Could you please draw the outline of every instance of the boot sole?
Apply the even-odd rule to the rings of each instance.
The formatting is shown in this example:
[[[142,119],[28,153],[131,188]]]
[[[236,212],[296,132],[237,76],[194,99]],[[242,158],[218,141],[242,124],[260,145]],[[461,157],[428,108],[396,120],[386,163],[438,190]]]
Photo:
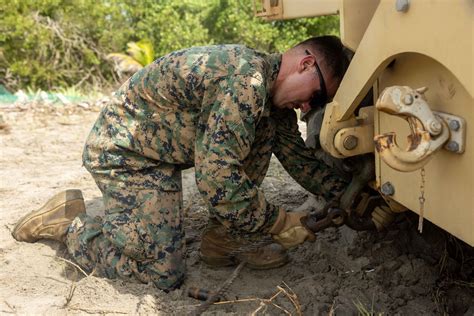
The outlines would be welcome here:
[[[22,217],[17,223],[14,227],[12,234],[13,238],[18,241],[34,242],[42,238],[34,238],[26,240],[22,239],[18,236],[18,232],[23,228],[23,226],[33,219],[41,216],[46,213],[54,211],[59,208],[63,207],[67,202],[72,203],[79,200],[83,203],[83,198],[81,190],[74,189],[70,189],[59,193],[54,196],[44,205],[39,209],[31,212]],[[84,211],[81,210],[75,214],[71,214],[75,217]]]
[[[200,253],[200,257],[203,262],[212,267],[225,267],[234,266],[240,263],[239,259],[235,259],[226,257],[213,257],[205,256]],[[253,270],[264,270],[278,268],[285,265],[289,262],[289,256],[285,255],[283,259],[279,261],[273,262],[263,265],[256,265],[247,262],[245,266]]]

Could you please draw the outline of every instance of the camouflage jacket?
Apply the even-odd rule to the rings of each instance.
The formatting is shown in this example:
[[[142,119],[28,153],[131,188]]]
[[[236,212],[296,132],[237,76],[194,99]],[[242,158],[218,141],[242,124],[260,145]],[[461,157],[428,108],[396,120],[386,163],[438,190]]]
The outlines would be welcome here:
[[[133,169],[157,166],[161,163],[176,165],[183,169],[194,165],[196,172],[196,183],[213,216],[218,217],[228,228],[244,232],[266,232],[271,228],[279,208],[267,202],[262,191],[257,187],[260,183],[249,178],[244,169],[244,162],[254,143],[259,122],[268,118],[276,128],[269,154],[265,156],[267,167],[272,151],[285,168],[299,183],[312,192],[331,196],[334,189],[340,189],[344,182],[335,175],[327,171],[327,166],[314,159],[313,153],[306,148],[298,130],[295,110],[272,110],[269,91],[277,77],[281,61],[281,54],[266,54],[238,45],[220,45],[222,46],[195,47],[171,53],[158,59],[132,76],[118,91],[124,101],[121,105],[108,109],[109,115],[118,117],[120,124],[109,133],[119,156],[118,163],[123,167]],[[109,145],[109,155],[113,155],[113,151]]]

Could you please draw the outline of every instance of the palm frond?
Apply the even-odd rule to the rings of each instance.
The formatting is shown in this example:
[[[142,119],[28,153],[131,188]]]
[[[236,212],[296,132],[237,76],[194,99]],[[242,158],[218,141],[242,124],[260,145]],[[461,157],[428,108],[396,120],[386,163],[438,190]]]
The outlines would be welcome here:
[[[120,72],[128,72],[133,73],[143,68],[143,65],[134,58],[131,56],[125,54],[119,53],[112,53],[107,55],[107,57],[115,62],[117,67]]]
[[[117,53],[112,53],[107,55],[107,57],[115,62],[119,71],[122,72],[135,72],[154,61],[154,51],[152,43],[148,40],[142,40],[137,42],[131,42],[127,43],[127,54]]]

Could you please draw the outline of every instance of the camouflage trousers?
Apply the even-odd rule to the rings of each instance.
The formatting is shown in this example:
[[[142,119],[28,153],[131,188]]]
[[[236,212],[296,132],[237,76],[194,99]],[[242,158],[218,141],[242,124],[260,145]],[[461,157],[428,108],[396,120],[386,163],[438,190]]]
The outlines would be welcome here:
[[[158,288],[167,291],[181,286],[185,276],[185,245],[182,208],[181,171],[176,164],[158,163],[156,167],[130,171],[110,169],[101,165],[102,157],[107,153],[86,144],[84,155],[84,164],[95,180],[103,195],[105,210],[105,217],[94,217],[84,214],[74,220],[68,231],[66,242],[69,252],[78,264],[85,269],[107,278],[135,278],[144,283],[153,282]],[[259,127],[251,152],[244,163],[245,172],[257,185],[261,184],[268,168],[271,156],[271,143],[275,130],[274,125],[264,121]],[[93,130],[89,139],[99,137]],[[126,159],[135,159],[123,152]],[[99,143],[107,144],[107,139],[102,139]]]
[[[99,275],[112,279],[117,277],[126,278],[134,277],[145,283],[153,282],[157,287],[163,290],[169,290],[180,286],[184,279],[185,270],[184,255],[184,234],[182,212],[182,191],[164,191],[147,187],[139,188],[132,188],[116,187],[104,177],[95,179],[103,195],[105,214],[103,218],[91,216],[84,214],[74,220],[68,231],[66,242],[69,252],[80,266],[90,271],[94,270]],[[129,179],[140,177],[140,172],[134,172]],[[178,171],[176,177],[181,176]]]
[[[95,269],[96,274],[109,278],[136,278],[140,281],[146,283],[152,282],[160,289],[169,290],[180,286],[184,279],[185,267],[184,258],[184,234],[182,212],[182,191],[167,191],[151,188],[145,183],[141,189],[138,182],[128,187],[115,184],[113,180],[95,175],[95,180],[102,192],[106,215],[102,218],[84,214],[74,220],[68,231],[66,242],[69,252],[80,266],[90,271]],[[149,177],[144,170],[127,174],[129,180]],[[160,170],[153,170],[155,176]],[[173,176],[180,177],[179,171]]]

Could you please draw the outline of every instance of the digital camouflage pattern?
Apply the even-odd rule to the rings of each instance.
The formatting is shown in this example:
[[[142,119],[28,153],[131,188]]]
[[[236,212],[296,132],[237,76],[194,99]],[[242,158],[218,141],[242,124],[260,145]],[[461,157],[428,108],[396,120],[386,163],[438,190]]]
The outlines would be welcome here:
[[[106,216],[102,219],[85,216],[77,219],[70,228],[67,241],[69,251],[80,264],[90,270],[95,269],[109,277],[133,275],[145,282],[152,280],[159,288],[169,289],[178,285],[184,276],[182,215],[181,211],[181,170],[194,166],[197,186],[212,216],[234,233],[259,235],[268,233],[279,211],[278,207],[267,202],[259,187],[267,171],[272,153],[276,155],[287,171],[307,190],[330,198],[347,184],[323,163],[315,159],[311,151],[306,148],[298,130],[296,114],[293,110],[272,110],[269,92],[278,74],[281,58],[280,54],[267,55],[236,44],[205,47],[196,47],[171,53],[158,59],[132,76],[118,91],[121,103],[104,107],[87,140],[83,156],[84,165],[93,176],[104,196]]]
[[[173,289],[181,284],[184,279],[185,270],[184,259],[184,233],[182,207],[182,191],[166,191],[146,188],[142,181],[143,188],[139,188],[140,180],[150,178],[149,171],[139,171],[129,173],[129,182],[136,186],[126,189],[116,182],[112,177],[94,177],[102,193],[106,213],[103,218],[90,216],[83,214],[74,220],[68,231],[66,242],[69,251],[79,265],[90,272],[95,270],[96,275],[112,278],[120,277],[125,278],[130,278],[134,277],[145,283],[153,282],[159,288],[165,290]],[[179,184],[180,172],[176,172],[174,179]],[[159,170],[151,171],[160,174]]]

